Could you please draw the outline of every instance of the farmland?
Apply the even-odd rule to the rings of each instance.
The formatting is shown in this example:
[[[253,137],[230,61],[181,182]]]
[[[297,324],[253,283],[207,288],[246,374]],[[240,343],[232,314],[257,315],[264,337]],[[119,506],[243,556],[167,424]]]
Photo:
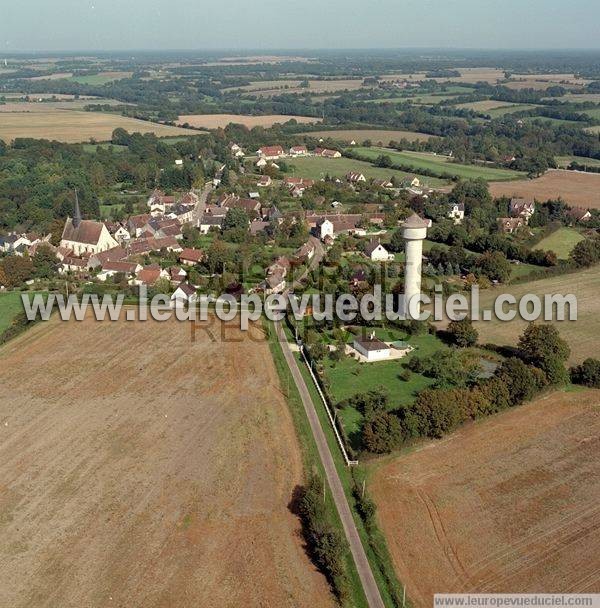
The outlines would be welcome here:
[[[149,122],[126,117],[115,114],[89,112],[73,110],[58,110],[48,109],[47,111],[33,112],[12,112],[3,114],[0,123],[0,140],[9,141],[21,137],[42,138],[71,143],[84,142],[92,138],[98,141],[105,141],[110,139],[114,128],[123,128],[131,132],[154,133],[158,136],[189,135],[197,135],[199,132]]]
[[[581,233],[571,228],[564,227],[555,231],[538,243],[535,248],[538,249],[555,251],[559,259],[567,259],[573,248],[577,243],[584,239]]]
[[[0,335],[10,326],[16,315],[23,311],[21,300],[21,292],[8,292],[6,293],[0,293]]]
[[[407,177],[408,173],[392,169],[387,169],[376,167],[368,162],[347,158],[332,159],[319,157],[305,157],[290,160],[288,164],[295,175],[312,179],[321,179],[329,175],[333,177],[342,177],[350,171],[357,171],[363,173],[366,178],[385,178],[390,179],[393,175],[401,179]],[[422,181],[431,187],[437,187],[442,186],[448,182],[440,179],[427,177],[421,177]]]
[[[196,344],[191,344],[187,324],[172,322],[61,323],[56,319],[40,324],[0,350],[0,418],[3,430],[1,475],[3,481],[0,556],[0,604],[4,606],[204,606],[333,606],[328,586],[309,561],[299,535],[299,521],[287,508],[295,486],[303,477],[300,449],[266,342],[251,340],[233,327],[227,327],[226,340],[220,339],[222,325],[214,323],[209,331],[198,331]]]
[[[77,76],[71,76],[69,80],[83,84],[87,84],[100,86],[107,83],[117,80],[131,77],[132,72],[118,71],[108,71],[104,72],[100,72],[96,74]]]
[[[179,123],[183,124],[187,123],[193,127],[211,129],[223,128],[232,123],[237,124],[241,124],[249,128],[259,126],[267,128],[272,126],[276,123],[282,124],[293,119],[300,123],[316,123],[321,121],[319,119],[305,116],[285,115],[272,115],[254,116],[231,114],[199,114],[195,115],[183,115],[179,116]]]
[[[454,175],[467,179],[482,178],[488,180],[513,180],[523,176],[523,173],[511,170],[483,166],[465,165],[452,162],[450,158],[426,153],[410,152],[398,152],[384,148],[370,148],[361,147],[352,149],[363,158],[373,160],[383,154],[389,156],[393,163],[410,167],[415,171],[425,170]]]
[[[571,205],[589,208],[600,208],[600,174],[596,174],[559,170],[550,170],[541,177],[531,180],[527,180],[507,182],[490,182],[490,191],[494,197],[506,196],[510,197],[515,196],[527,198],[534,198],[540,201],[553,200],[560,197],[566,202]]]
[[[542,397],[533,402],[461,429],[443,441],[427,443],[413,452],[381,463],[372,476],[370,490],[378,506],[378,519],[387,539],[398,577],[407,585],[407,593],[416,607],[432,606],[432,593],[487,592],[590,592],[598,589],[600,566],[600,521],[598,517],[600,493],[600,451],[597,444],[600,431],[600,391],[588,390],[573,392],[556,392]]]
[[[504,286],[482,292],[481,297],[481,308],[490,308],[494,299],[501,293],[509,293],[519,298],[526,294],[536,294],[543,300],[544,294],[573,294],[577,297],[578,307],[577,321],[565,321],[556,323],[561,335],[568,343],[571,348],[571,363],[579,363],[587,357],[597,356],[598,352],[597,340],[600,315],[600,300],[597,295],[600,291],[600,268],[595,267],[583,271],[512,286]],[[516,345],[519,336],[526,326],[525,321],[517,320],[506,322],[495,320],[488,322],[480,322],[476,323],[482,343],[490,342],[500,345]]]
[[[261,81],[256,81],[244,86],[224,89],[225,92],[238,91],[247,94],[266,97],[283,94],[309,93],[316,94],[332,93],[347,90],[351,91],[370,87],[363,87],[363,79],[333,79],[329,80],[325,79],[321,80],[313,79],[308,80],[308,86],[301,87],[302,80],[283,80]]]
[[[350,130],[314,131],[301,134],[310,137],[327,139],[349,143],[355,141],[360,144],[366,140],[370,140],[375,143],[381,143],[386,146],[392,141],[399,141],[403,139],[410,141],[426,141],[431,138],[431,135],[409,131],[376,129],[374,130]]]

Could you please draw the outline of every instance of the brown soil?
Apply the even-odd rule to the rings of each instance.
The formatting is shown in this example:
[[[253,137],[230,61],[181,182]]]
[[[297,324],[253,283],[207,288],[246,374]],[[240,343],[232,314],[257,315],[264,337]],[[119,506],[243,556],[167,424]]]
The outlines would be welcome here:
[[[495,182],[489,184],[491,194],[495,197],[506,196],[524,197],[537,200],[542,202],[560,197],[570,205],[588,208],[600,208],[600,174],[584,173],[562,170],[551,170],[539,178],[531,180]]]
[[[559,392],[479,423],[464,428],[442,441],[428,443],[411,454],[392,460],[376,471],[371,489],[379,508],[379,519],[387,538],[399,578],[406,583],[409,596],[417,606],[431,606],[433,593],[480,592],[600,592],[600,391],[589,390],[569,393]]]
[[[227,333],[230,342],[212,342],[203,331],[192,345],[187,324],[172,322],[161,323],[59,322],[42,323],[0,350],[0,605],[12,607],[191,607],[333,606],[326,582],[310,563],[299,537],[299,522],[287,507],[294,488],[303,479],[299,447],[266,343],[252,340],[232,327]],[[219,338],[220,324],[212,332]]]

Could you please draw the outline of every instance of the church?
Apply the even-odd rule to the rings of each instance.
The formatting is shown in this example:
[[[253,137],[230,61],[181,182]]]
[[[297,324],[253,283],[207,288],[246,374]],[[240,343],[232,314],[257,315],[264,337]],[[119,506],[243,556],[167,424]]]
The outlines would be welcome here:
[[[118,246],[117,242],[110,234],[104,223],[91,220],[82,220],[78,199],[76,194],[75,203],[75,210],[73,218],[67,218],[63,231],[61,239],[60,246],[72,251],[74,256],[85,256],[99,253]]]

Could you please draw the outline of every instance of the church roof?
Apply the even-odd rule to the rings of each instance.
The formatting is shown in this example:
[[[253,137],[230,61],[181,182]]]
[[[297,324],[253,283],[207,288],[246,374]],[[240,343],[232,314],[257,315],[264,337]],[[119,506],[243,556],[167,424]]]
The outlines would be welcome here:
[[[77,226],[75,225],[72,218],[67,218],[62,236],[62,240],[66,240],[74,242],[89,244],[98,244],[104,224],[103,223],[90,220],[80,220]]]

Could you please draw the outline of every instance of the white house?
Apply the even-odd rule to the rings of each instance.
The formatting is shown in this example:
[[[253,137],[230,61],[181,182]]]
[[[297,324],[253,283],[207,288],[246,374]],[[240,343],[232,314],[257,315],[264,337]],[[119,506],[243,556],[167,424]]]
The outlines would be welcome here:
[[[351,171],[346,174],[346,179],[349,183],[353,183],[366,182],[366,179],[363,173],[355,172]]]
[[[279,144],[274,146],[263,146],[257,150],[257,155],[261,158],[265,160],[276,160],[285,156],[285,153],[283,149]]]
[[[300,146],[292,146],[289,151],[290,156],[294,157],[299,156],[306,156],[308,153],[307,147],[303,145],[298,145]]]
[[[394,260],[394,254],[389,253],[381,243],[372,241],[366,246],[365,251],[365,255],[373,261],[384,262]]]
[[[242,148],[237,144],[233,143],[229,145],[229,149],[232,155],[236,158],[240,158],[245,156],[245,155]]]
[[[187,304],[193,304],[197,300],[196,289],[188,283],[181,283],[171,296],[171,307],[183,307]]]
[[[102,269],[98,274],[96,278],[101,281],[106,281],[109,277],[113,277],[119,273],[122,273],[128,277],[135,274],[143,267],[139,264],[122,261],[109,261],[102,265]]]
[[[459,224],[463,221],[465,214],[465,208],[463,203],[454,203],[449,206],[448,212],[447,216],[454,221],[455,224]]]
[[[131,240],[131,235],[125,226],[121,225],[113,232],[113,237],[117,240],[119,244]]]
[[[320,220],[317,224],[317,228],[320,239],[324,241],[327,236],[334,238],[334,225],[330,220],[325,218],[326,219]]]
[[[527,223],[535,211],[535,202],[531,201],[521,198],[514,198],[510,200],[509,211],[510,216],[514,218],[519,217],[524,219],[525,223]]]
[[[363,357],[369,362],[384,360],[390,358],[391,350],[390,346],[377,338],[376,339],[374,332],[365,338],[361,337],[356,337],[353,343],[353,348]]]

